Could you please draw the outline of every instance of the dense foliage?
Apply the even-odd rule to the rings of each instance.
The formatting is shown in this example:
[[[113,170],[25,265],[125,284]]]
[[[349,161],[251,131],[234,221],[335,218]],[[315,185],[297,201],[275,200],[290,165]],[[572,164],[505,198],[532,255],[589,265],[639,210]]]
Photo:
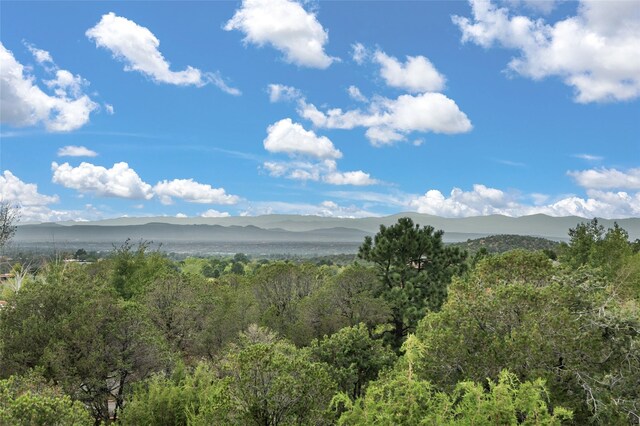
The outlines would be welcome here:
[[[474,254],[481,250],[485,250],[488,253],[502,253],[513,250],[519,249],[531,251],[543,251],[554,252],[557,250],[560,243],[545,238],[520,235],[502,234],[500,235],[495,235],[474,239],[469,239],[465,242],[455,243],[451,245],[468,251],[469,253]]]
[[[640,411],[640,254],[621,227],[604,230],[595,220],[570,230],[570,242],[557,248],[557,261],[542,251],[513,250],[501,254],[479,253],[469,258],[457,248],[442,245],[442,232],[401,219],[396,225],[381,228],[375,238],[364,240],[358,261],[348,264],[255,260],[240,254],[230,258],[172,260],[142,244],[125,243],[99,262],[90,253],[75,253],[87,262],[49,262],[41,267],[12,265],[13,277],[2,284],[2,297],[7,303],[0,311],[0,425],[74,425],[116,422],[127,425],[172,425],[407,424],[480,425],[637,424]]]

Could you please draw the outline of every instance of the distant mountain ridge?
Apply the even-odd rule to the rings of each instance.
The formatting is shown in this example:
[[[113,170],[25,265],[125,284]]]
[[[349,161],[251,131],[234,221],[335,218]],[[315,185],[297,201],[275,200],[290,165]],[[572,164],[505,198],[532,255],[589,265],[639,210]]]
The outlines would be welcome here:
[[[63,225],[52,223],[20,226],[14,240],[19,243],[29,243],[55,241],[74,242],[94,242],[98,243],[121,242],[129,238],[133,240],[152,240],[156,242],[205,242],[210,241],[233,242],[321,242],[361,242],[368,233],[360,230],[347,228],[329,228],[297,232],[280,229],[264,229],[251,225],[243,226],[233,225],[229,226],[213,225],[179,225],[154,222],[140,225],[109,226],[91,225]]]
[[[342,240],[376,233],[382,223],[388,226],[397,222],[399,217],[410,217],[415,223],[432,226],[445,231],[445,241],[448,234],[469,234],[469,238],[501,234],[526,235],[564,241],[568,240],[568,230],[589,219],[574,216],[566,217],[553,217],[542,214],[518,217],[511,217],[496,215],[461,218],[446,218],[410,212],[381,217],[353,218],[341,218],[297,215],[274,215],[209,218],[198,217],[192,218],[156,217],[119,218],[90,222],[58,222],[55,226],[75,229],[68,235],[89,231],[103,231],[98,228],[114,228],[132,227],[130,231],[139,231],[146,235],[150,230],[159,225],[173,225],[165,228],[172,236],[180,230],[192,235],[186,228],[173,228],[173,226],[215,226],[232,229],[249,238],[249,230],[242,227],[254,227],[256,237],[272,238],[301,238],[301,234],[286,234],[287,232],[298,233],[312,232],[308,237],[325,238],[329,235],[318,231],[334,229],[328,233]],[[614,220],[598,219],[605,228],[612,227],[615,221],[627,231],[632,240],[640,238],[640,218],[628,218]],[[19,226],[16,238],[18,242],[27,235],[35,236],[35,229],[43,229],[53,224],[27,224]],[[59,229],[60,235],[67,235],[67,230]],[[225,232],[217,228],[220,236]],[[151,225],[146,228],[134,228],[146,225]],[[344,232],[334,231],[342,228]],[[461,235],[454,240],[460,241]],[[202,230],[208,228],[196,228]]]

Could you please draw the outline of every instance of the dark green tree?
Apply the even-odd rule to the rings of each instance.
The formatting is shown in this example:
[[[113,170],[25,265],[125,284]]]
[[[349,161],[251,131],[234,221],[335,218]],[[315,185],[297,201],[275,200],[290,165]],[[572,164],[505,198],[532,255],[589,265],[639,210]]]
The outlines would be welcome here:
[[[131,300],[122,300],[102,274],[92,275],[93,271],[81,265],[52,264],[42,273],[38,280],[26,286],[10,300],[10,309],[0,310],[0,375],[21,374],[32,368],[41,367],[46,378],[55,381],[73,398],[83,402],[90,408],[95,420],[109,420],[108,399],[116,402],[116,412],[122,408],[126,392],[132,382],[143,379],[155,371],[166,369],[169,363],[162,338],[149,320],[145,308]]]
[[[467,254],[456,248],[444,246],[442,240],[443,231],[434,231],[434,227],[415,224],[410,218],[400,218],[397,224],[387,227],[381,224],[380,231],[372,238],[367,236],[357,255],[362,259],[374,263],[379,281],[375,294],[387,302],[391,310],[393,329],[393,346],[399,349],[405,336],[414,330],[419,320],[430,310],[438,310],[446,299],[448,285],[453,275],[463,272],[466,266],[465,261]]]
[[[338,382],[339,390],[355,400],[362,395],[368,382],[377,378],[379,372],[392,366],[396,359],[394,351],[387,346],[380,340],[373,339],[364,323],[355,326],[343,328],[334,334],[312,342],[311,351],[313,359],[324,362],[330,366],[331,377]]]
[[[483,258],[474,266],[473,273],[474,278],[496,285],[502,283],[527,283],[537,285],[544,285],[550,282],[554,272],[554,268],[552,262],[544,252],[540,251],[533,252],[519,249],[504,253]]]

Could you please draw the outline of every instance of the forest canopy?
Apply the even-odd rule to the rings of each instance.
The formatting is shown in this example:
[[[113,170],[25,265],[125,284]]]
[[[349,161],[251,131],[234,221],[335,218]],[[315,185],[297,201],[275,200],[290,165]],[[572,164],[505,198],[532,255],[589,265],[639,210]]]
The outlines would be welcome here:
[[[269,425],[312,424],[316,425],[403,424],[484,425],[637,424],[640,414],[640,254],[622,227],[604,228],[595,220],[568,230],[570,241],[549,251],[519,249],[496,254],[483,250],[469,257],[464,250],[442,244],[442,232],[404,218],[362,242],[357,260],[346,264],[256,260],[240,254],[230,258],[172,260],[145,244],[124,243],[102,261],[87,260],[82,262],[49,261],[42,264],[12,265],[13,275],[2,283],[0,318],[0,424],[23,425],[43,424],[204,425],[216,424]]]

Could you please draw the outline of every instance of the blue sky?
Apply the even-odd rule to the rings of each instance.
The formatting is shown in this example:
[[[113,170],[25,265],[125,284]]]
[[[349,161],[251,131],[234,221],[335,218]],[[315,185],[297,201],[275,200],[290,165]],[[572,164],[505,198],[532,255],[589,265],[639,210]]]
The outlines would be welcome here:
[[[0,193],[4,201],[21,204],[23,221],[90,220],[122,216],[213,216],[288,213],[354,217],[413,211],[450,217],[501,214],[516,216],[539,213],[613,218],[640,217],[640,2],[444,1],[308,2],[249,0],[242,2],[36,2],[1,1]]]

